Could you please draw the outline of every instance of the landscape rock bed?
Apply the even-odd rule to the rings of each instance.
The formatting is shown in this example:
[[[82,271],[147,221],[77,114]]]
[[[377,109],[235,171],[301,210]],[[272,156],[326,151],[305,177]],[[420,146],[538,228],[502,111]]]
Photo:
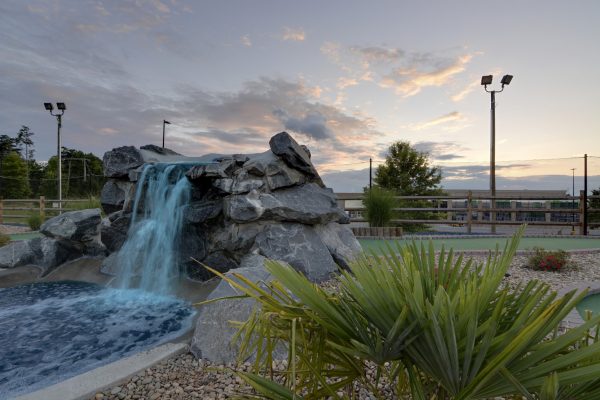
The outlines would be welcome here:
[[[247,386],[227,368],[235,365],[212,363],[206,360],[196,360],[190,353],[180,355],[150,368],[143,373],[120,385],[117,392],[115,387],[98,394],[94,399],[226,399],[243,390],[248,390]],[[539,279],[551,285],[552,289],[557,290],[591,282],[600,282],[600,253],[571,253],[571,259],[575,265],[560,273],[536,271],[526,268],[527,255],[516,255],[509,270],[510,276],[505,279],[509,285],[516,285],[520,282],[526,282],[532,279]],[[364,389],[359,392],[359,399],[368,400],[372,398]],[[320,284],[335,291],[335,284],[331,281]],[[478,261],[485,261],[486,255],[476,255],[472,258]],[[246,371],[249,365],[243,364],[241,369]],[[389,399],[397,399],[390,395]],[[283,364],[278,366],[283,369]]]

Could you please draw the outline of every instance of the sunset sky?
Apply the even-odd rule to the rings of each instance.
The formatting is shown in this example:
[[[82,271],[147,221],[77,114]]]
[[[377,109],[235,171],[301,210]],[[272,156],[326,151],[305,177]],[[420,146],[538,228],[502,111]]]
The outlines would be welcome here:
[[[495,74],[494,90],[505,73],[515,75],[511,85],[497,97],[497,149],[499,188],[551,188],[571,191],[571,167],[579,177],[583,171],[582,154],[600,156],[600,80],[596,78],[600,59],[600,1],[585,1],[234,1],[150,0],[120,1],[48,0],[38,1],[4,0],[0,2],[0,134],[14,135],[23,124],[35,131],[36,159],[45,160],[56,153],[56,123],[43,108],[43,101],[67,103],[62,133],[63,145],[101,155],[115,146],[161,144],[162,120],[167,118],[167,146],[187,156],[209,153],[246,153],[266,151],[270,136],[285,129],[311,149],[314,163],[335,191],[356,191],[366,184],[368,159],[382,160],[389,145],[395,140],[408,140],[420,150],[429,152],[434,163],[443,166],[445,187],[487,188],[489,157],[489,96],[479,84],[481,75]],[[600,175],[600,159],[590,158],[590,175]]]

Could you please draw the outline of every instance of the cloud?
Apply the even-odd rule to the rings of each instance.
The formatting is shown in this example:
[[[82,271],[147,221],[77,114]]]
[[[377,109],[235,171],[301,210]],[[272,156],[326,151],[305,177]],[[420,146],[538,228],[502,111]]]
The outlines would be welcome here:
[[[307,114],[300,118],[290,117],[285,111],[278,109],[273,111],[273,113],[284,125],[285,129],[304,134],[315,139],[324,139],[331,138],[332,134],[330,130],[327,126],[325,117],[321,114],[317,112]]]
[[[369,47],[352,46],[350,49],[353,52],[359,55],[367,65],[371,63],[390,63],[398,60],[405,55],[405,51],[401,49],[395,48],[389,48],[373,46]]]
[[[464,157],[459,153],[469,150],[456,142],[448,141],[441,142],[423,141],[414,143],[413,147],[417,150],[429,154],[430,157],[435,160],[441,160],[445,161]]]
[[[355,86],[359,84],[358,79],[341,77],[342,78],[339,78],[337,83],[336,86],[337,88],[342,90],[348,87]]]
[[[413,96],[420,92],[423,88],[433,86],[437,87],[445,85],[456,75],[464,71],[467,65],[473,57],[470,55],[463,55],[452,60],[432,59],[429,57],[417,57],[407,65],[395,68],[381,80],[381,86],[394,89],[397,93],[407,97]]]
[[[466,122],[466,117],[459,112],[455,111],[450,113],[440,116],[428,121],[421,123],[409,125],[409,129],[416,131],[423,130],[442,125],[454,124],[458,122]]]
[[[306,37],[306,35],[303,29],[301,28],[295,28],[284,27],[284,32],[282,36],[282,40],[287,41],[304,41]]]
[[[457,102],[461,101],[469,94],[478,87],[480,86],[480,84],[479,80],[475,80],[470,83],[466,86],[460,91],[452,96],[451,95],[451,100],[455,102]]]
[[[382,87],[393,89],[396,93],[405,97],[414,96],[426,87],[438,87],[450,83],[454,77],[464,71],[472,58],[473,54],[461,54],[450,56],[445,56],[440,54],[421,52],[409,52],[403,49],[379,46],[354,46],[344,47],[335,42],[325,42],[321,47],[321,52],[332,62],[337,65],[344,71],[345,77],[340,78],[348,82],[373,81]]]
[[[243,45],[249,47],[253,46],[252,45],[252,42],[249,36],[250,35],[243,35],[240,40]]]

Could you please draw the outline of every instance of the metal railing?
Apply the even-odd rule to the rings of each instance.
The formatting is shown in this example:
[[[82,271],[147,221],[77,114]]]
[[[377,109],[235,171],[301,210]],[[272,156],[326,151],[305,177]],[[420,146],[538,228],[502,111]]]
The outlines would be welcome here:
[[[418,202],[418,206],[397,207],[392,209],[399,214],[424,212],[429,213],[442,213],[443,218],[398,218],[390,220],[392,224],[443,224],[465,226],[467,233],[472,233],[472,226],[479,225],[499,226],[504,225],[520,225],[524,223],[533,226],[550,226],[578,228],[580,234],[585,235],[584,226],[591,227],[600,226],[600,208],[582,207],[595,199],[600,199],[600,196],[584,196],[583,192],[578,196],[497,196],[474,195],[469,191],[467,196],[446,195],[434,196],[396,196],[395,198],[403,203]],[[366,210],[362,203],[363,193],[337,193],[338,203],[350,216],[350,222],[368,222],[361,214]],[[361,201],[360,206],[346,204],[350,201]],[[598,216],[591,221],[588,220],[588,215]],[[497,207],[504,202],[508,207]],[[496,204],[496,208],[491,208],[490,204]],[[491,218],[493,212],[497,218]]]

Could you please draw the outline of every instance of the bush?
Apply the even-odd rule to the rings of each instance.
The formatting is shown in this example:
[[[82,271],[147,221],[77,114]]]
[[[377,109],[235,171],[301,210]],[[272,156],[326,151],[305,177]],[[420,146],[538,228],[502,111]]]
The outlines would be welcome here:
[[[569,255],[565,250],[547,251],[542,248],[535,248],[533,254],[528,257],[527,267],[534,270],[558,272],[563,270],[569,265]]]
[[[32,213],[27,219],[27,224],[29,225],[30,229],[34,231],[38,231],[44,221],[43,217],[38,213]]]
[[[380,227],[389,226],[389,222],[393,217],[393,209],[396,203],[394,196],[395,196],[394,192],[375,186],[365,191],[365,196],[363,202],[366,209],[366,214],[365,216],[371,227]]]
[[[10,242],[10,238],[9,236],[2,233],[0,233],[0,247],[4,246],[5,245]]]
[[[442,250],[437,261],[432,242],[427,250],[424,245],[390,246],[382,257],[361,257],[336,279],[340,288],[337,293],[329,293],[286,264],[267,262],[267,268],[276,279],[269,284],[231,279],[215,270],[210,270],[259,304],[248,320],[239,325],[240,360],[245,360],[252,354],[258,354],[251,373],[238,374],[259,393],[244,398],[293,399],[357,398],[356,386],[371,393],[371,398],[384,399],[392,397],[378,383],[388,382],[395,397],[419,399],[482,399],[516,396],[534,399],[576,399],[599,398],[600,340],[594,333],[600,326],[600,316],[591,318],[579,326],[559,335],[560,323],[587,293],[573,291],[560,298],[547,284],[533,280],[514,288],[506,287],[503,280],[518,246],[522,230],[505,246],[504,252],[491,255],[485,264],[478,264]],[[273,372],[273,350],[282,344],[288,349],[287,370]],[[273,373],[282,379],[273,380]]]

